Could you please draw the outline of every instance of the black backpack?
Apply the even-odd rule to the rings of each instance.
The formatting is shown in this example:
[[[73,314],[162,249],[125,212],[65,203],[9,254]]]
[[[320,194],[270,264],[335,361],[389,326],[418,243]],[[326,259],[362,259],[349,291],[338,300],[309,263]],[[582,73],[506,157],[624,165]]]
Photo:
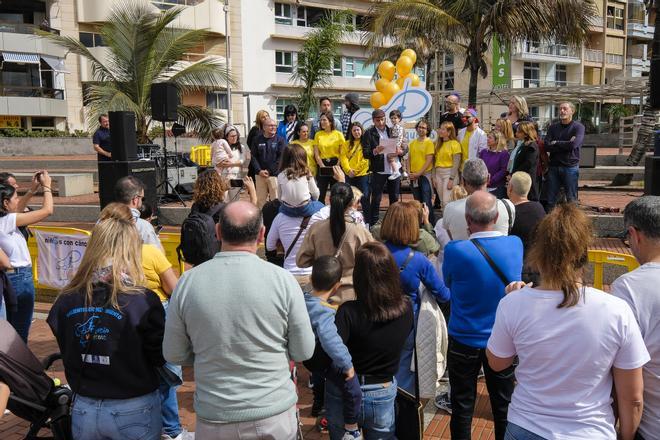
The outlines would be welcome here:
[[[179,259],[195,266],[211,259],[220,249],[220,244],[217,239],[215,231],[216,224],[213,217],[225,205],[219,204],[204,213],[195,210],[191,211],[187,218],[183,222],[181,227],[180,244],[177,248],[177,252]]]

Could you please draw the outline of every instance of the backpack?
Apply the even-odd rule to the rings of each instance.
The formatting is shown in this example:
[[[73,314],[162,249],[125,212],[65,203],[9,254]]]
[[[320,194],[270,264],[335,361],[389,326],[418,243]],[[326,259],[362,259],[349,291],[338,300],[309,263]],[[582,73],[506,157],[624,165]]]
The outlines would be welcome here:
[[[215,231],[215,223],[213,216],[222,208],[224,204],[218,204],[204,213],[197,211],[191,211],[187,218],[183,222],[181,228],[181,239],[180,244],[177,248],[178,259],[195,266],[211,259],[220,249],[220,244],[217,239]]]

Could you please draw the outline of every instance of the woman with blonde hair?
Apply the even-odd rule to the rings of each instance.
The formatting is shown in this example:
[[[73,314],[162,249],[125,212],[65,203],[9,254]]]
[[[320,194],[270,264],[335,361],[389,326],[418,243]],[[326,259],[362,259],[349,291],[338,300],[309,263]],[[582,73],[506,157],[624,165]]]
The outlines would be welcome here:
[[[487,143],[488,149],[480,151],[479,156],[486,164],[490,177],[488,185],[488,190],[499,199],[506,197],[506,184],[507,168],[509,161],[509,154],[507,150],[507,146],[505,137],[500,131],[492,130],[487,137]]]
[[[494,130],[502,133],[506,141],[507,150],[511,151],[516,145],[516,141],[511,121],[506,118],[498,118],[495,122]]]
[[[583,439],[617,439],[611,393],[614,386],[619,424],[619,439],[634,439],[643,408],[643,390],[642,367],[650,359],[634,315],[623,300],[585,285],[583,279],[588,264],[587,251],[593,239],[591,220],[574,204],[564,204],[557,207],[539,223],[533,245],[528,255],[528,263],[540,273],[540,286],[531,286],[518,282],[508,286],[507,291],[518,288],[501,299],[486,352],[490,367],[498,372],[512,365],[515,356],[520,360],[515,372],[517,383],[508,408],[506,439],[551,439],[560,438]]]
[[[254,123],[255,125],[249,130],[246,142],[247,141],[248,148],[252,148],[252,142],[260,132],[263,132],[263,126],[264,122],[270,118],[269,112],[265,110],[259,110],[256,114]]]
[[[443,209],[449,202],[449,196],[455,181],[458,179],[458,174],[461,163],[462,151],[461,146],[456,137],[456,130],[452,122],[447,121],[442,123],[438,131],[438,137],[435,148],[434,175],[434,180],[436,191],[441,197]]]
[[[521,96],[513,95],[509,101],[508,106],[508,112],[506,115],[506,119],[508,119],[512,125],[512,130],[515,135],[519,123],[525,121],[531,121],[529,114],[529,110],[525,98]]]
[[[145,279],[141,264],[141,241],[133,220],[108,218],[95,225],[80,265],[74,277],[62,291],[51,308],[47,321],[55,336],[62,356],[67,382],[76,395],[72,409],[72,425],[73,437],[79,439],[105,438],[120,439],[137,437],[153,440],[160,439],[162,425],[160,405],[158,368],[165,364],[162,351],[164,328],[164,311],[157,294],[143,287]]]
[[[511,156],[509,174],[514,174],[515,172],[522,171],[530,175],[532,182],[532,186],[527,199],[537,201],[539,196],[536,175],[539,158],[538,136],[534,122],[524,121],[518,125],[516,132],[516,138],[520,141],[520,145],[515,149]]]

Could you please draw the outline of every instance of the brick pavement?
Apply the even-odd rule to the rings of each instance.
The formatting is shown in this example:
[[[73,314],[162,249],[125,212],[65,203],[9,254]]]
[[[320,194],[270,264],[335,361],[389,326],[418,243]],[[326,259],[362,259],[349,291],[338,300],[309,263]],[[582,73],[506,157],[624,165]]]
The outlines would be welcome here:
[[[34,322],[30,333],[29,346],[38,358],[42,358],[58,350],[57,344],[43,317],[51,305],[44,303],[37,303],[36,308],[38,318]],[[327,434],[318,433],[314,426],[315,419],[310,416],[312,397],[311,390],[307,387],[308,379],[308,372],[300,365],[298,386],[299,400],[304,437],[311,440],[328,438]],[[478,388],[478,397],[473,426],[473,440],[494,438],[492,432],[493,426],[490,414],[490,406],[483,379]],[[193,396],[195,388],[193,372],[191,368],[184,368],[184,383],[178,390],[179,409],[182,422],[186,429],[194,432],[195,426],[195,419],[193,405]],[[28,429],[28,423],[11,414],[0,418],[0,440],[21,440]],[[449,439],[449,416],[438,410],[425,431],[425,439]],[[66,383],[62,363],[58,360],[48,372],[52,377],[56,377]],[[41,435],[46,435],[45,430]]]

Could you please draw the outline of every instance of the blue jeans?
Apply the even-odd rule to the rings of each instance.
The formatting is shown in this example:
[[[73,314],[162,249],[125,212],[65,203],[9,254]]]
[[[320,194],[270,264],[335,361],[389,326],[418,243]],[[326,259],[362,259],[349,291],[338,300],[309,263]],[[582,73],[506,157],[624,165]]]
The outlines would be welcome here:
[[[165,380],[161,376],[159,387],[161,415],[162,417],[162,433],[174,438],[182,432],[182,429],[179,417],[178,404],[176,393],[178,386],[172,386]],[[163,366],[181,378],[182,376],[182,370],[181,366],[173,365],[168,362]],[[169,301],[162,302],[166,317],[168,308]]]
[[[14,268],[15,272],[6,274],[15,292],[17,299],[17,311],[8,313],[8,320],[26,344],[33,316],[35,297],[35,291],[31,265],[26,267]]]
[[[4,298],[1,298],[0,296],[0,319],[2,319],[6,320],[6,310]]]
[[[411,191],[414,199],[426,204],[429,209],[429,220],[431,225],[435,225],[436,219],[432,201],[433,191],[431,184],[429,180],[426,176],[422,175],[417,179],[416,183],[411,184]]]
[[[414,372],[410,370],[413,356],[413,350],[415,338],[414,330],[410,332],[410,333],[402,349],[399,366],[399,368],[396,374],[396,379],[399,387],[413,395],[415,395],[415,379]]]
[[[319,201],[310,200],[306,205],[298,207],[291,207],[287,206],[283,203],[280,204],[279,212],[287,216],[297,218],[311,216],[325,206],[324,204]]]
[[[350,185],[356,187],[362,191],[363,195],[360,201],[364,218],[369,220],[369,216],[370,192],[370,184],[369,186],[370,176],[365,174],[364,176],[352,177],[347,177],[346,180]]]
[[[394,407],[397,391],[396,378],[386,388],[382,384],[364,385],[360,386],[363,394],[361,409],[357,424],[363,429],[363,435],[366,440],[395,439],[395,412]],[[328,427],[331,440],[340,440],[344,432],[344,421],[342,413],[342,390],[330,381],[326,381],[326,415],[328,422]]]
[[[160,410],[160,399],[158,390],[148,394],[134,398],[126,399],[98,399],[77,395],[73,403],[72,414],[72,431],[74,440],[94,440],[102,438],[116,440],[160,440],[162,424]]]
[[[387,185],[390,206],[391,205],[399,200],[401,178],[389,180],[390,175],[386,174],[372,173],[370,185],[371,193],[371,199],[368,212],[370,216],[366,219],[370,227],[371,227],[377,223],[379,219],[379,213],[382,196],[386,185]]]
[[[579,166],[572,167],[550,166],[547,175],[545,184],[547,185],[547,208],[549,212],[556,205],[560,190],[563,186],[565,190],[567,202],[577,201],[577,197],[579,173]]]
[[[504,440],[546,440],[546,439],[527,430],[521,427],[510,422],[508,422]]]

